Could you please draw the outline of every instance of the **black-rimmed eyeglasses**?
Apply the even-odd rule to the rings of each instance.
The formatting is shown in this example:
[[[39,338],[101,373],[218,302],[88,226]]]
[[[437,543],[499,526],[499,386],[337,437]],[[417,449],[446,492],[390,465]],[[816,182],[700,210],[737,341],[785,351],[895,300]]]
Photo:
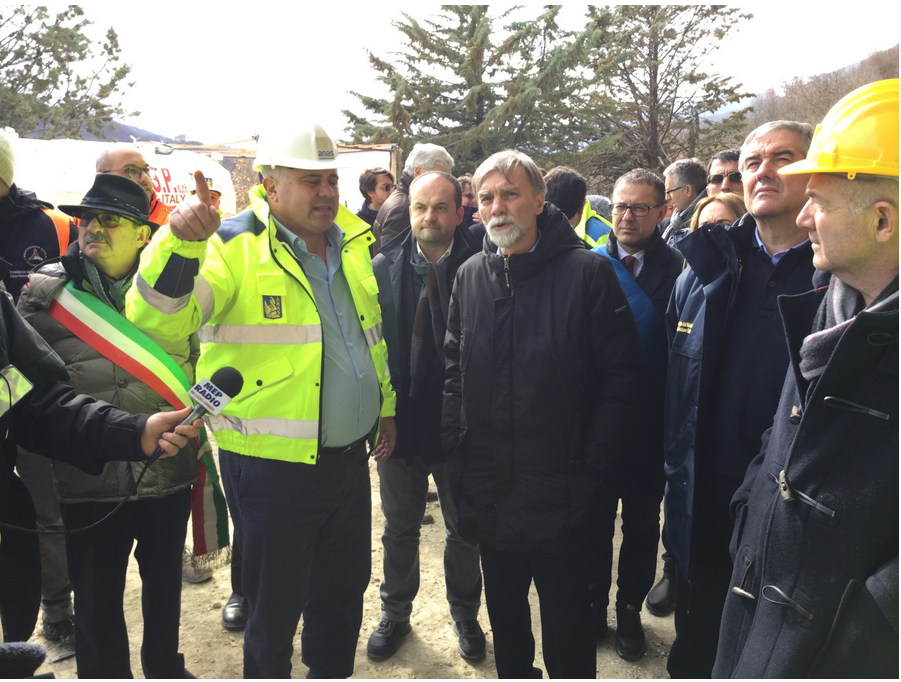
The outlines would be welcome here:
[[[663,204],[650,206],[643,204],[628,205],[628,204],[617,203],[611,205],[612,215],[622,215],[631,210],[634,217],[644,217],[648,215],[651,209],[659,208]]]

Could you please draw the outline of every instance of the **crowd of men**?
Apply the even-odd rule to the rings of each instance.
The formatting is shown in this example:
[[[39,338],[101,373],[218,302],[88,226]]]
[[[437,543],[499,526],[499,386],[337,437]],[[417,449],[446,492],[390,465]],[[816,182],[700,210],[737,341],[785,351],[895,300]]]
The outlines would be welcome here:
[[[0,237],[11,264],[2,277],[30,328],[1,295],[7,410],[23,423],[4,444],[4,460],[15,465],[32,490],[39,528],[99,528],[43,543],[43,633],[74,647],[80,677],[132,676],[122,605],[127,557],[135,540],[143,584],[144,676],[189,677],[178,643],[182,554],[203,432],[152,419],[168,456],[140,479],[141,464],[100,460],[141,458],[134,447],[81,456],[81,425],[69,461],[45,465],[43,456],[64,457],[46,434],[34,434],[35,409],[56,395],[56,412],[91,411],[90,424],[115,413],[70,395],[71,388],[135,414],[180,407],[166,391],[227,366],[239,369],[244,386],[222,412],[205,418],[218,446],[223,486],[234,525],[232,595],[223,612],[223,627],[244,629],[244,677],[291,677],[295,634],[302,617],[301,656],[311,678],[352,676],[371,564],[370,456],[376,460],[384,522],[380,618],[367,641],[367,656],[378,662],[393,656],[409,633],[420,579],[419,542],[430,476],[436,484],[446,531],[444,562],[448,607],[463,659],[481,661],[489,648],[479,619],[483,590],[499,678],[596,677],[596,644],[607,635],[616,510],[623,520],[614,609],[616,652],[630,662],[647,650],[640,611],[675,616],[676,635],[666,664],[671,677],[898,676],[898,80],[871,83],[841,99],[818,128],[788,120],[765,123],[706,163],[679,159],[659,175],[637,168],[616,179],[608,204],[591,202],[586,179],[570,167],[543,170],[521,151],[501,150],[458,179],[450,152],[432,143],[413,147],[398,182],[387,168],[369,168],[358,179],[363,205],[356,215],[338,202],[338,147],[319,124],[286,123],[261,135],[249,210],[222,221],[208,181],[198,171],[194,195],[170,211],[156,206],[146,162],[134,149],[111,149],[98,160],[96,180],[80,204],[53,209],[15,186],[12,147],[0,137]],[[3,529],[0,610],[7,639],[26,639],[36,619],[37,574],[3,559],[21,536]],[[544,669],[537,667],[528,593],[533,583],[538,594]],[[2,516],[27,525],[29,499],[4,493]],[[15,261],[23,234],[41,242],[41,262]],[[45,344],[56,351],[50,370],[21,364]],[[42,389],[23,399],[12,391],[21,373]],[[663,509],[664,578],[654,585]],[[126,423],[132,438],[144,422]]]

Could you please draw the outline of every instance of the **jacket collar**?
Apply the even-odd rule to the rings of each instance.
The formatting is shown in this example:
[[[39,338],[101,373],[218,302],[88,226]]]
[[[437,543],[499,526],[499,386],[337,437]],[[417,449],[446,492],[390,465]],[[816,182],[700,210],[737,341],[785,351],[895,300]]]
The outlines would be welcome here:
[[[534,251],[523,254],[514,254],[509,257],[509,266],[519,274],[528,276],[542,270],[550,260],[567,251],[588,248],[584,241],[580,239],[568,220],[558,208],[552,204],[545,202],[542,213],[537,216],[537,226],[540,236],[539,240]],[[504,268],[504,259],[497,256],[497,248],[486,233],[483,244],[483,255],[487,257],[489,267],[501,273]]]

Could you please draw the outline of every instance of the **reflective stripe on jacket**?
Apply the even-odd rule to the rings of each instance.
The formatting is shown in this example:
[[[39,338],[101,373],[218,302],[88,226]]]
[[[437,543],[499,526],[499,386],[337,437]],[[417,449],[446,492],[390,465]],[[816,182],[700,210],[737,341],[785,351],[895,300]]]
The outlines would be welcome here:
[[[207,417],[219,447],[249,456],[314,464],[319,448],[322,367],[323,363],[321,323],[310,283],[288,247],[278,240],[261,185],[251,190],[251,209],[227,220],[207,242],[187,242],[174,237],[167,225],[161,228],[143,253],[140,269],[126,302],[126,316],[140,328],[163,338],[179,338],[199,328],[202,350],[196,376],[209,379],[218,368],[229,365],[242,372],[244,387],[219,415]],[[387,351],[382,335],[377,286],[368,249],[374,240],[368,225],[341,205],[335,223],[346,233],[341,245],[342,265],[379,380],[382,403],[380,416],[394,416],[395,402],[387,364]]]
[[[605,219],[592,209],[589,202],[585,200],[580,221],[574,229],[579,237],[588,244],[590,248],[605,244],[612,229],[612,225]]]

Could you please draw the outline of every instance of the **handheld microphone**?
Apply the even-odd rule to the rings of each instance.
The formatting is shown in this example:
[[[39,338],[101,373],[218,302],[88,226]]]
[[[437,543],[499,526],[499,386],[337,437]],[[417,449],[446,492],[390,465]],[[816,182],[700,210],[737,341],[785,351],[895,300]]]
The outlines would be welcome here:
[[[190,415],[179,425],[189,425],[195,420],[208,414],[218,414],[242,390],[244,381],[240,372],[233,367],[222,367],[213,374],[210,380],[201,380],[188,392],[196,404]],[[150,465],[158,459],[164,451],[158,446],[146,462],[128,495],[112,510],[101,519],[85,527],[65,530],[40,530],[24,528],[1,522],[0,526],[31,534],[44,535],[56,535],[86,532],[97,527],[118,511],[137,491],[139,485]]]
[[[208,414],[219,414],[232,398],[239,394],[243,387],[244,380],[240,372],[232,367],[222,367],[215,372],[209,380],[204,379],[196,383],[188,393],[196,404],[189,416],[178,425],[188,425]],[[163,453],[162,448],[158,447],[148,459],[147,466],[156,461]]]

